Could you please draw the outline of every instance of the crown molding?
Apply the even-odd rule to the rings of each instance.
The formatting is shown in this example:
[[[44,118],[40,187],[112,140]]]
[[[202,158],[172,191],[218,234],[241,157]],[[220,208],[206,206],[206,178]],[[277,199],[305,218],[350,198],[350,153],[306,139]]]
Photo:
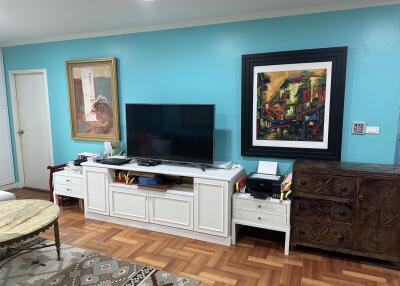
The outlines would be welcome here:
[[[21,45],[44,43],[60,41],[111,36],[147,32],[165,30],[186,28],[236,22],[254,20],[273,18],[289,16],[310,14],[346,10],[393,5],[400,4],[400,0],[384,1],[368,0],[361,3],[349,3],[325,5],[303,8],[279,10],[251,14],[212,18],[190,21],[156,25],[152,25],[137,27],[87,33],[77,33],[64,35],[30,39],[24,40],[0,42],[0,47],[7,47]]]

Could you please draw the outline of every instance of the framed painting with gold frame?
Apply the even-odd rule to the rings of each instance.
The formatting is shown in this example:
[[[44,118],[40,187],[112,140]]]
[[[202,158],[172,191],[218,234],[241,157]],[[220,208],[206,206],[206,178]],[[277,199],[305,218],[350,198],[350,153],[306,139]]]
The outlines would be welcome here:
[[[119,112],[116,66],[117,62],[116,58],[101,58],[101,59],[70,61],[66,61],[69,92],[69,97],[71,122],[72,138],[76,140],[101,141],[120,141]]]

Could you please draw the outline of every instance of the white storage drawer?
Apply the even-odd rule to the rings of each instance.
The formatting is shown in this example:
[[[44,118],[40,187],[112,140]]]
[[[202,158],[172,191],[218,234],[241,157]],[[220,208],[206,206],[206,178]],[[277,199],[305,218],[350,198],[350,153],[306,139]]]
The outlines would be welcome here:
[[[287,221],[287,216],[283,215],[277,215],[268,213],[256,212],[249,211],[236,209],[234,214],[234,218],[239,220],[246,221],[254,223],[265,224],[271,225],[282,226],[286,225]]]
[[[78,177],[68,176],[58,175],[56,172],[54,175],[54,184],[57,184],[70,185],[82,187],[82,185],[83,179]]]
[[[81,187],[79,186],[66,185],[58,184],[54,184],[54,193],[57,195],[69,196],[70,197],[83,198],[83,192]]]
[[[184,196],[172,195],[164,193],[154,192],[149,192],[150,206],[149,205],[150,214],[149,218],[151,223],[153,223],[185,229],[189,230],[193,230],[193,197],[189,196]]]
[[[131,189],[122,187],[118,187],[110,186],[109,189],[110,214],[111,216],[123,218],[127,219],[131,219],[139,221],[148,222],[148,208],[147,206],[148,196],[147,192],[135,189]]]
[[[244,199],[236,198],[234,201],[235,206],[233,207],[236,209],[247,210],[249,211],[266,212],[284,214],[288,213],[287,212],[287,204],[282,204],[262,200],[253,199],[249,200],[250,199]]]

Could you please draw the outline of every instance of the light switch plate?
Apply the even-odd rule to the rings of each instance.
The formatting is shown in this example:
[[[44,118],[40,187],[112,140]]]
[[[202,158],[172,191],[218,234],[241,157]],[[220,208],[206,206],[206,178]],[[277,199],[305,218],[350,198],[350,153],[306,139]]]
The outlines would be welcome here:
[[[364,122],[353,122],[352,127],[352,134],[363,135],[366,133],[366,123]]]

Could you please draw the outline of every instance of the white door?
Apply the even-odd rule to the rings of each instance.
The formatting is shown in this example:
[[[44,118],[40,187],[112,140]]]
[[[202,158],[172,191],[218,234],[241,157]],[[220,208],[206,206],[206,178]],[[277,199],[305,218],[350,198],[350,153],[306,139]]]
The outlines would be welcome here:
[[[110,186],[109,190],[110,194],[110,215],[115,217],[119,217],[127,219],[131,219],[145,222],[149,222],[147,209],[148,203],[147,204],[148,193],[147,191],[135,190],[137,189],[118,187]]]
[[[46,77],[44,72],[20,73],[12,73],[14,86],[13,93],[14,99],[13,104],[15,104],[14,109],[14,118],[16,118],[17,123],[15,127],[16,134],[19,138],[20,146],[20,158],[19,162],[22,173],[20,177],[24,186],[34,188],[48,190],[48,180],[49,174],[46,166],[52,165],[52,152],[50,122],[50,118],[48,106],[47,89]]]
[[[167,194],[163,193],[149,192],[149,200],[150,204],[149,209],[150,214],[149,218],[151,223],[159,224],[174,227],[191,230],[193,230],[193,197],[189,196],[180,196]]]
[[[85,211],[105,215],[109,215],[109,209],[108,186],[109,178],[108,169],[104,168],[84,167],[83,171],[85,194]]]
[[[228,236],[228,202],[229,198],[228,191],[228,182],[222,181],[195,178],[194,183],[194,216],[195,220],[194,231],[226,237]]]

